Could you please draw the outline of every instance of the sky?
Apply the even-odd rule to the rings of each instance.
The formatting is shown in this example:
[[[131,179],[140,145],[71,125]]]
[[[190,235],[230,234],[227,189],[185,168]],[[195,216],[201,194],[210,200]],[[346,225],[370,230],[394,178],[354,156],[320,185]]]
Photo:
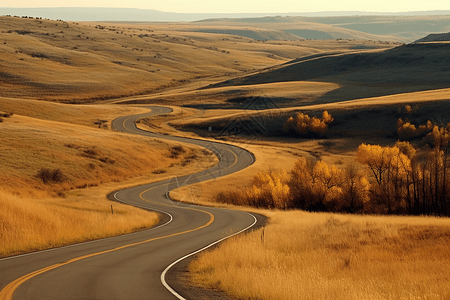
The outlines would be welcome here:
[[[439,10],[450,10],[450,0],[365,0],[353,1],[320,0],[310,1],[288,0],[204,0],[166,0],[162,1],[134,0],[75,0],[0,0],[0,7],[28,7],[103,7],[126,8],[152,9],[166,12],[189,13],[271,13],[308,12],[331,11],[358,11],[381,12],[399,12],[416,11]]]

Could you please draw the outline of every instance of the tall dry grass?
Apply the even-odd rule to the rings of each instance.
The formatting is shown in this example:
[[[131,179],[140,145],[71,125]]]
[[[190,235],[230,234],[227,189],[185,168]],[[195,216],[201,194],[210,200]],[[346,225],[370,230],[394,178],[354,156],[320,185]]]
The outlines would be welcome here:
[[[194,281],[203,286],[221,289],[240,299],[369,299],[450,299],[450,287],[448,283],[450,276],[450,221],[446,219],[411,217],[382,217],[317,214],[295,211],[291,212],[270,212],[272,222],[265,228],[263,239],[261,230],[229,240],[216,249],[203,254],[189,266]]]
[[[109,205],[89,205],[83,204],[71,206],[65,206],[61,203],[52,203],[48,201],[20,197],[0,189],[0,257],[55,247],[132,232],[141,229],[150,227],[157,223],[159,219],[157,214],[117,203],[113,205],[114,215]]]

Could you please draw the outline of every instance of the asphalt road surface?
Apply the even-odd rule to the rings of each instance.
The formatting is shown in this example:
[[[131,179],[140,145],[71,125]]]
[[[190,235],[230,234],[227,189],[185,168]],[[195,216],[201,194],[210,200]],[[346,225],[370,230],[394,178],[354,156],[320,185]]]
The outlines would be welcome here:
[[[167,196],[168,191],[178,187],[230,174],[245,168],[255,162],[252,154],[238,147],[212,142],[155,134],[137,129],[134,123],[138,118],[171,112],[171,109],[162,107],[147,107],[151,109],[149,114],[122,117],[114,120],[112,126],[115,130],[198,145],[211,150],[218,156],[220,163],[216,166],[200,173],[119,191],[111,195],[115,200],[151,210],[158,211],[162,216],[161,222],[154,228],[136,233],[12,257],[0,260],[0,300],[11,299],[56,300],[67,299],[103,299],[107,300],[120,299],[185,299],[165,283],[165,274],[172,264],[186,256],[231,235],[250,228],[258,223],[255,216],[245,212],[190,205],[171,201]],[[201,191],[192,187],[190,197],[196,197]]]

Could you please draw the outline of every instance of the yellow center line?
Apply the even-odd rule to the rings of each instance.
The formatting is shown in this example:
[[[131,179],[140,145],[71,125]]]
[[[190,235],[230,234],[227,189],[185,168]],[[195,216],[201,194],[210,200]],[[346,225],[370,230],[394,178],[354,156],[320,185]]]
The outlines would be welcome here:
[[[52,265],[38,270],[25,275],[17,279],[10,283],[4,288],[0,292],[0,300],[12,300],[13,295],[19,286],[30,279],[41,274],[72,263],[88,258],[112,252],[131,247],[140,245],[154,241],[172,237],[196,231],[204,228],[210,225],[214,222],[214,216],[212,213],[198,209],[187,207],[182,207],[182,208],[201,212],[210,215],[210,220],[205,224],[196,228],[160,237],[150,239],[143,241],[125,245],[121,246],[111,249],[86,255],[71,259],[65,262]],[[143,194],[158,187],[163,186],[158,184],[158,186],[151,188],[140,193],[139,197],[143,200],[147,202],[154,203],[143,198]],[[226,169],[230,168],[237,163],[237,157],[235,153],[231,151],[224,149],[231,153],[236,157],[235,161],[232,165],[227,167]],[[125,122],[129,119],[126,119],[123,123],[124,128],[128,130],[125,126]],[[210,173],[212,174],[219,172],[224,170],[221,170]],[[159,203],[159,205],[169,206],[170,205]],[[210,174],[202,176],[203,178]]]
[[[212,213],[198,209],[183,207],[184,209],[188,209],[196,211],[202,212],[210,216],[210,220],[205,224],[196,228],[160,237],[150,239],[139,242],[134,243],[121,246],[111,249],[82,256],[75,258],[69,260],[63,263],[58,263],[41,269],[25,275],[15,280],[7,285],[4,289],[0,291],[0,300],[12,300],[13,295],[17,288],[22,284],[32,278],[39,275],[54,269],[88,258],[116,251],[134,246],[136,246],[151,242],[180,235],[185,234],[199,230],[204,228],[210,225],[214,222],[214,216]],[[142,194],[157,187],[155,187],[142,192],[139,196],[143,201],[152,202],[147,200],[142,197]]]

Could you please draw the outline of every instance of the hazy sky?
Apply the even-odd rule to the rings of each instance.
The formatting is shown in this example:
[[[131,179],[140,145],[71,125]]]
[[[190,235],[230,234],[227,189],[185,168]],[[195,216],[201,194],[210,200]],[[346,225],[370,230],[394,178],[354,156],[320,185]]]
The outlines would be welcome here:
[[[431,10],[450,10],[450,0],[370,0],[348,1],[324,0],[307,1],[291,0],[219,0],[162,0],[155,1],[141,0],[75,0],[0,0],[0,7],[105,7],[128,8],[154,9],[168,12],[205,13],[273,13],[333,11],[363,11],[386,12],[422,11]]]

